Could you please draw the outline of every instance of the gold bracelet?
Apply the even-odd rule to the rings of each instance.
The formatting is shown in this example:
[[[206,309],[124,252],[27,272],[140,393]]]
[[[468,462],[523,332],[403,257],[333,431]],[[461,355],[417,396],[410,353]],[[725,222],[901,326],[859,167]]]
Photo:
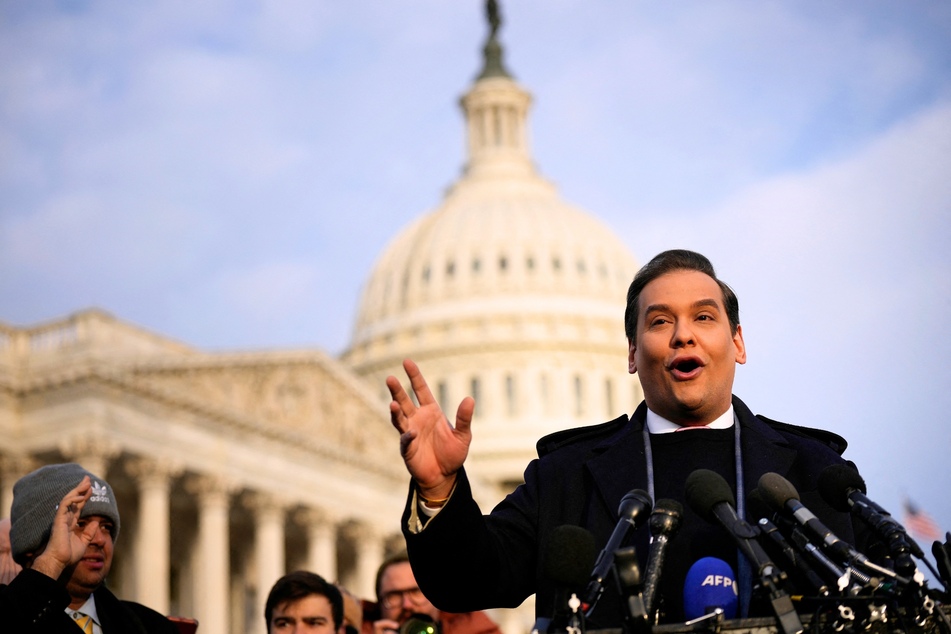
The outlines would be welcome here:
[[[422,503],[426,506],[430,508],[439,508],[443,506],[447,503],[450,498],[448,497],[441,499],[432,500],[427,498],[420,493],[419,492],[419,497]]]

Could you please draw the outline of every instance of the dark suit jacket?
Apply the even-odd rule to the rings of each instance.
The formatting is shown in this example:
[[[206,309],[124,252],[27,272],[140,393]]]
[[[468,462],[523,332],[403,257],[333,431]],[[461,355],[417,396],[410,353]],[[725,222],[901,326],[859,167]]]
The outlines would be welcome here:
[[[0,586],[0,613],[14,632],[37,634],[75,634],[79,631],[75,623],[64,611],[71,599],[62,584],[40,573],[25,569],[7,586]],[[141,604],[120,600],[103,586],[94,592],[97,610],[104,634],[177,634],[177,628],[163,615]]]
[[[642,435],[647,407],[642,403],[631,420],[627,415],[605,424],[557,433],[538,441],[539,458],[530,463],[525,472],[525,482],[484,517],[474,500],[463,470],[451,499],[421,532],[410,526],[413,486],[403,518],[403,528],[414,573],[421,589],[434,605],[445,611],[468,611],[498,607],[514,607],[536,592],[536,615],[551,617],[556,589],[544,572],[544,541],[554,528],[567,524],[585,527],[594,534],[598,550],[603,547],[618,521],[619,500],[633,488],[648,489]],[[825,466],[846,462],[839,456],[847,444],[841,437],[827,432],[791,426],[754,416],[738,398],[733,398],[734,411],[740,423],[746,492],[755,489],[762,473],[775,472],[787,478],[799,491],[802,502],[843,539],[855,542],[850,518],[829,508],[817,491],[817,477]],[[617,627],[620,623],[620,607],[615,593],[606,590],[593,616],[598,627]],[[648,548],[648,530],[637,530],[634,543],[642,561],[642,572]]]

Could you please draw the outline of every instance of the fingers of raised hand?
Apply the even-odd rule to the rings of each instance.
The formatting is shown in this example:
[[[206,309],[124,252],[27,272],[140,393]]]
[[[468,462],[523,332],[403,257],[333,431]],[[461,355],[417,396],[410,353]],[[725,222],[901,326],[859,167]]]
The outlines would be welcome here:
[[[391,424],[402,434],[406,428],[406,417],[403,412],[399,403],[395,401],[391,401],[390,406],[390,412]]]
[[[461,402],[457,410],[455,428],[457,431],[468,432],[474,414],[475,404],[475,400],[471,397],[466,396]]]
[[[435,400],[429,387],[418,367],[411,359],[405,359],[403,365],[420,406],[435,403]]]
[[[398,400],[400,393],[405,393],[402,386],[400,382],[396,377],[391,375],[386,378],[385,383],[391,395],[394,400]]]
[[[390,403],[390,421],[399,431],[406,431],[406,419],[412,417],[416,412],[416,405],[396,379],[392,376],[386,378],[386,384],[389,389],[393,399]]]
[[[57,506],[58,513],[67,517],[71,520],[77,518],[82,509],[91,495],[91,484],[89,476],[85,476],[79,484],[65,495]]]

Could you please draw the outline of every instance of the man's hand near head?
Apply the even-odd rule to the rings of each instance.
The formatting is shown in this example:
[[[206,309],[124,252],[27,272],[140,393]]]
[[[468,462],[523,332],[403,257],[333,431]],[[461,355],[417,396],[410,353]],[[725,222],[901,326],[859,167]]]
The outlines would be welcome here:
[[[423,498],[434,501],[448,499],[455,484],[457,472],[461,469],[466,458],[471,440],[471,425],[475,404],[471,397],[464,398],[457,410],[455,426],[450,424],[434,397],[418,367],[413,361],[406,359],[403,365],[418,403],[418,408],[395,376],[387,377],[386,384],[393,398],[390,406],[391,422],[400,433],[400,449],[405,463]]]
[[[38,571],[54,579],[59,579],[64,571],[75,565],[84,555],[89,544],[93,539],[98,528],[96,524],[91,524],[84,528],[78,524],[82,510],[92,493],[90,478],[86,475],[79,484],[65,495],[58,505],[51,529],[50,537],[44,549],[32,559],[31,569]]]

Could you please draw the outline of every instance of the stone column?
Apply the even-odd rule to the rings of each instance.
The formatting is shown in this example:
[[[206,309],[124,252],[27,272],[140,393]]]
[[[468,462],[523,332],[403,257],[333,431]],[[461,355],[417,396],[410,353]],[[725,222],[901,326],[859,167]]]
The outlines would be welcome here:
[[[94,430],[89,436],[76,436],[63,438],[59,444],[60,451],[66,458],[79,464],[88,471],[102,479],[106,479],[109,463],[120,453],[120,446],[116,441],[106,438]]]
[[[337,519],[328,513],[317,509],[301,509],[295,513],[294,518],[295,522],[304,527],[307,535],[307,569],[316,573],[331,582],[338,580],[336,545]]]
[[[195,617],[199,620],[203,634],[228,634],[229,544],[229,501],[230,489],[223,480],[210,476],[201,476],[187,482],[187,490],[197,496],[198,506],[198,527],[197,556],[195,562]]]
[[[0,518],[9,518],[13,499],[13,487],[17,480],[40,466],[37,461],[27,456],[19,455],[5,455],[0,458],[0,478],[2,478],[2,488],[0,488]]]
[[[356,553],[356,572],[353,587],[349,588],[356,596],[375,597],[374,583],[377,570],[384,559],[384,541],[380,533],[367,523],[354,523],[347,526],[346,530],[349,538],[353,540]]]
[[[245,505],[254,513],[255,525],[255,546],[256,596],[254,614],[263,614],[268,593],[275,582],[286,572],[285,556],[284,522],[285,504],[269,495],[256,492],[245,499]]]
[[[146,459],[136,459],[126,463],[126,469],[139,485],[139,513],[133,565],[135,580],[136,600],[164,614],[168,614],[170,599],[170,502],[169,495],[171,478],[177,470],[165,461],[158,461]]]

